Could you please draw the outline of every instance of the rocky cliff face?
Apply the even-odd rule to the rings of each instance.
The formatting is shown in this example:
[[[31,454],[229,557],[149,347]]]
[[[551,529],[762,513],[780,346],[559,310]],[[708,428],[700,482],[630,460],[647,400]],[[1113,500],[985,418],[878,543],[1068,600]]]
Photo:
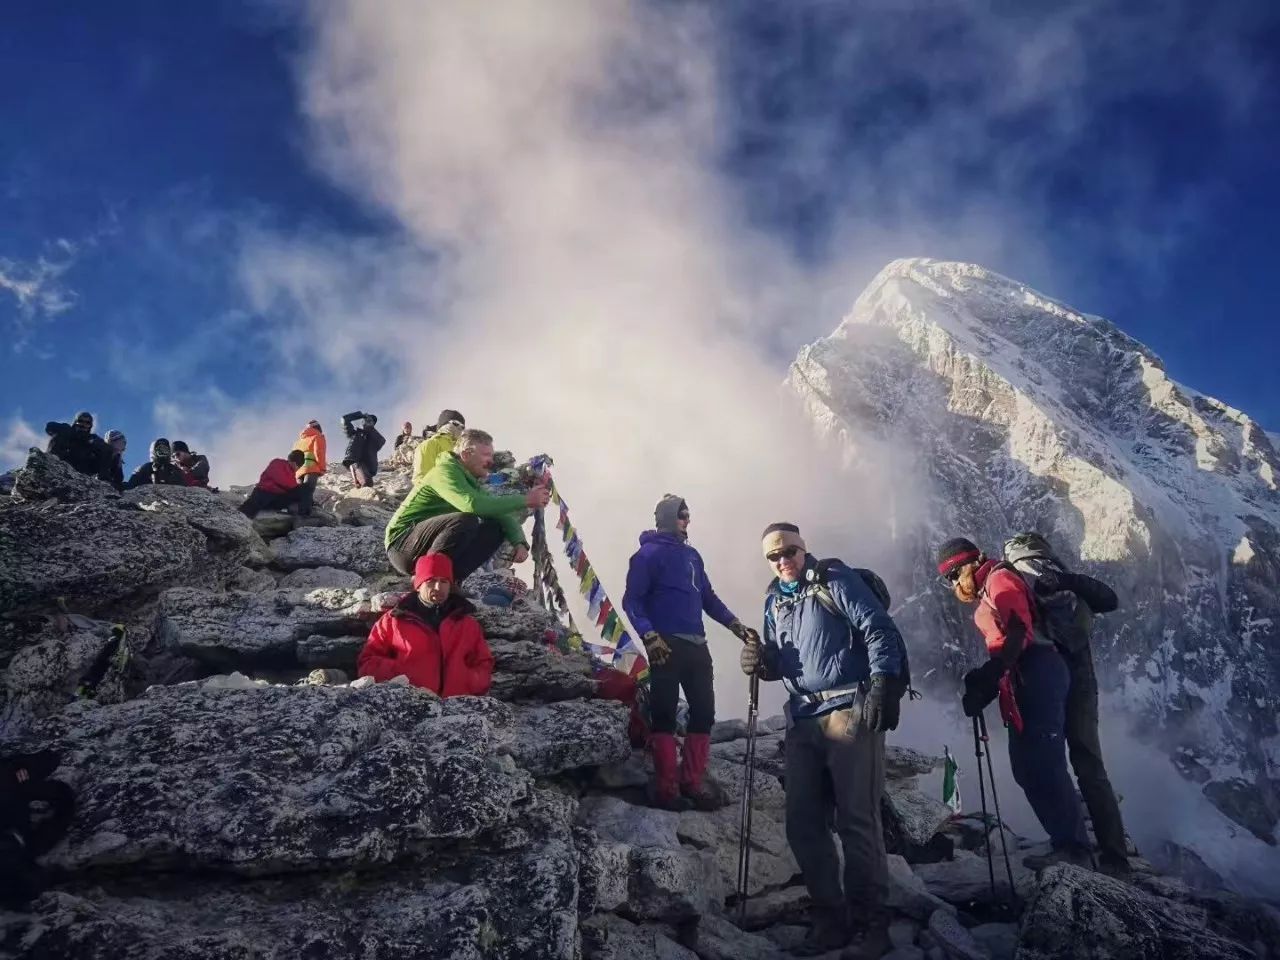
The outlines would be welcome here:
[[[889,457],[902,495],[892,507],[901,553],[895,614],[910,635],[917,660],[952,677],[979,653],[972,628],[932,577],[934,549],[946,536],[967,535],[993,552],[1018,529],[1047,533],[1069,563],[1116,586],[1123,610],[1100,620],[1095,643],[1103,683],[1120,695],[1147,732],[1226,814],[1272,845],[1280,812],[1280,458],[1269,436],[1245,414],[1170,380],[1157,356],[1113,326],[976,266],[909,259],[891,264],[871,284],[833,335],[800,351],[787,379],[821,428],[844,441],[848,458]]]
[[[305,527],[280,514],[249,521],[233,509],[243,492],[157,489],[122,496],[34,451],[11,499],[0,503],[1,752],[51,746],[63,755],[56,775],[74,788],[78,809],[67,836],[45,859],[50,886],[24,913],[0,913],[0,956],[68,960],[245,960],[261,958],[531,958],[535,960],[718,960],[786,957],[804,932],[808,902],[785,838],[781,718],[763,721],[756,754],[751,899],[742,925],[725,909],[737,872],[739,808],[671,813],[643,806],[648,759],[627,741],[627,709],[598,698],[591,661],[547,641],[556,619],[527,601],[518,581],[498,569],[467,581],[497,662],[493,695],[445,700],[403,684],[348,680],[370,622],[408,587],[375,550],[382,526],[408,486],[402,458],[362,492],[336,472],[322,479],[317,516]],[[983,848],[991,827],[975,815],[957,818],[916,785],[937,759],[890,747],[885,815],[898,957],[1192,956],[1276,957],[1280,919],[1266,907],[1141,873],[1131,886],[1078,870],[1050,870],[1037,878],[1016,862],[1029,845],[1011,836],[1022,916],[1005,914],[989,888]],[[716,725],[711,770],[735,798],[742,792],[746,726],[733,719]],[[77,695],[86,676],[105,666],[92,697]]]

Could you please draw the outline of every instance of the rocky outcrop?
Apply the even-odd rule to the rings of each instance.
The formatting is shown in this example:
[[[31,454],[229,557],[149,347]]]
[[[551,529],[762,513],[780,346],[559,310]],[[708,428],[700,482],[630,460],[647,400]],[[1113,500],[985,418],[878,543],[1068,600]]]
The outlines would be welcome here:
[[[340,526],[336,527],[305,527],[293,531],[281,539],[273,541],[274,563],[279,569],[290,571],[306,568],[339,567],[364,575],[387,572],[391,569],[386,557],[382,529],[371,527]]]

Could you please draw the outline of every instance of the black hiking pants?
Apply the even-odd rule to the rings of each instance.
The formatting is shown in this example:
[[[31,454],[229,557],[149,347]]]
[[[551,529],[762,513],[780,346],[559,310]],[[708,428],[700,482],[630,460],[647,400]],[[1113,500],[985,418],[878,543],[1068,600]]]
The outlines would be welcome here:
[[[676,733],[679,692],[683,688],[689,708],[687,734],[708,734],[714,722],[715,708],[712,660],[707,643],[694,643],[677,637],[663,635],[671,650],[671,655],[663,665],[656,665],[650,660],[650,686],[649,697],[651,733]]]
[[[314,495],[320,474],[312,473],[304,476],[300,482],[298,499],[299,515],[304,516],[310,516],[312,512]]]
[[[497,520],[464,513],[451,513],[419,521],[387,549],[388,562],[400,573],[411,577],[417,558],[430,553],[442,553],[449,556],[453,564],[455,582],[461,584],[467,577],[490,559],[504,541],[504,530]]]
[[[1087,645],[1083,650],[1065,656],[1070,672],[1070,686],[1066,710],[1066,735],[1069,759],[1092,822],[1100,853],[1104,860],[1126,859],[1127,847],[1124,827],[1118,803],[1104,764],[1099,736],[1098,686],[1091,649]]]
[[[299,486],[288,492],[275,492],[263,491],[256,485],[250,494],[238,509],[248,517],[253,518],[260,512],[264,510],[279,510],[300,502],[303,487]]]

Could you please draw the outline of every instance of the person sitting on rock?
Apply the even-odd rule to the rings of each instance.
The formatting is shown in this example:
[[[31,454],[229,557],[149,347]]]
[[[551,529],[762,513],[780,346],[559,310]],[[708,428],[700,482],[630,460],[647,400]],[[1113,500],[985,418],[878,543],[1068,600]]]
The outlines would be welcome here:
[[[413,591],[379,618],[358,658],[358,674],[382,683],[402,674],[415,686],[429,689],[442,697],[486,695],[490,689],[494,660],[470,602],[454,591],[454,567],[448,556],[440,552],[419,557],[414,566]]]
[[[43,880],[37,859],[55,846],[64,835],[74,810],[74,794],[66,784],[50,778],[60,762],[60,755],[47,750],[31,754],[15,754],[0,758],[0,906],[19,910],[41,891]],[[40,819],[33,819],[32,805],[39,803],[46,811]]]
[[[165,485],[188,486],[184,473],[172,460],[170,442],[164,437],[154,440],[150,448],[150,460],[137,468],[125,485],[126,490],[148,485]]]
[[[398,450],[405,442],[413,437],[413,429],[411,421],[405,421],[402,426],[402,431],[396,437],[394,443],[394,449]]]
[[[421,482],[439,461],[441,454],[451,452],[465,428],[465,419],[459,411],[445,409],[439,416],[435,429],[429,436],[414,452],[414,458],[412,479],[415,485]]]
[[[123,455],[127,447],[127,438],[122,431],[113,429],[108,432],[105,439],[107,454],[103,467],[98,475],[101,480],[111,484],[117,491],[123,491],[125,482],[124,475]]]
[[[715,720],[713,665],[703,622],[704,612],[743,639],[754,636],[719,598],[712,587],[699,552],[688,543],[689,510],[683,498],[668,493],[655,508],[655,528],[640,535],[640,549],[631,557],[622,606],[645,646],[650,666],[650,746],[655,771],[649,795],[654,806],[673,810],[683,808],[682,795],[700,809],[713,810],[727,802],[722,789],[706,776],[710,752],[710,732]],[[676,720],[679,694],[682,688],[689,703],[689,720],[679,765],[677,761]]]
[[[309,516],[312,511],[315,490],[319,479],[327,471],[326,452],[326,438],[318,421],[312,418],[301,432],[294,448],[304,453],[304,465],[297,470],[297,478],[302,486],[298,503],[300,516]]]
[[[1066,708],[1070,684],[1070,669],[1050,639],[1034,631],[1034,600],[1024,579],[1013,569],[987,557],[971,540],[955,537],[942,545],[937,556],[937,571],[960,603],[976,605],[974,620],[986,643],[989,657],[985,663],[965,674],[962,704],[966,716],[976,717],[998,696],[1001,715],[1008,730],[1011,771],[1052,843],[1052,853],[1046,858],[1028,857],[1025,863],[1034,869],[1061,861],[1087,867],[1091,865],[1090,849],[1080,806],[1067,766],[1065,750]]]
[[[368,486],[377,472],[378,466],[377,454],[386,441],[375,426],[377,419],[375,415],[356,411],[342,416],[343,429],[348,441],[342,464],[348,467],[354,485],[358,488]],[[352,422],[358,419],[362,421],[360,427],[355,427]]]
[[[206,456],[192,452],[186,442],[180,440],[172,442],[172,456],[179,468],[183,473],[185,481],[189,486],[198,486],[207,488],[209,484],[210,466]]]
[[[428,553],[443,553],[449,555],[459,584],[491,558],[505,539],[515,548],[514,563],[526,561],[529,551],[521,526],[521,515],[525,509],[542,509],[551,497],[545,484],[535,487],[526,495],[494,495],[486,490],[484,484],[493,463],[493,438],[482,430],[468,429],[459,438],[456,451],[441,454],[436,466],[417,484],[392,517],[384,536],[388,560],[399,573],[410,575],[418,558]]]
[[[109,453],[103,439],[93,432],[94,420],[93,415],[85,410],[77,413],[72,423],[53,421],[46,423],[46,433],[50,438],[45,452],[56,456],[68,463],[77,472],[96,477],[102,473],[109,459]]]
[[[774,523],[765,528],[761,550],[776,574],[766,593],[763,641],[744,644],[739,660],[743,672],[767,681],[782,681],[789,695],[785,709],[789,721],[785,736],[787,840],[800,867],[814,905],[813,924],[798,953],[810,956],[841,948],[856,934],[859,942],[841,957],[871,960],[888,951],[888,864],[880,815],[885,775],[885,733],[897,727],[906,671],[906,648],[898,628],[875,591],[859,572],[835,559],[820,561],[811,556],[796,524]],[[833,822],[843,852],[843,877],[830,826]]]
[[[291,450],[286,459],[274,458],[262,472],[258,482],[238,509],[251,519],[261,511],[286,509],[298,503],[303,491],[296,475],[305,462],[305,454],[299,450]]]

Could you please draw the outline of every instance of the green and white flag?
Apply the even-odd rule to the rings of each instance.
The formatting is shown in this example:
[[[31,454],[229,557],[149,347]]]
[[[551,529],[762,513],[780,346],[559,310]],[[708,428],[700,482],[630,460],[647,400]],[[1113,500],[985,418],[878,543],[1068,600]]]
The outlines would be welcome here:
[[[954,814],[959,814],[962,808],[962,804],[958,780],[958,766],[948,747],[944,744],[944,775],[942,791],[942,802],[949,807]]]

